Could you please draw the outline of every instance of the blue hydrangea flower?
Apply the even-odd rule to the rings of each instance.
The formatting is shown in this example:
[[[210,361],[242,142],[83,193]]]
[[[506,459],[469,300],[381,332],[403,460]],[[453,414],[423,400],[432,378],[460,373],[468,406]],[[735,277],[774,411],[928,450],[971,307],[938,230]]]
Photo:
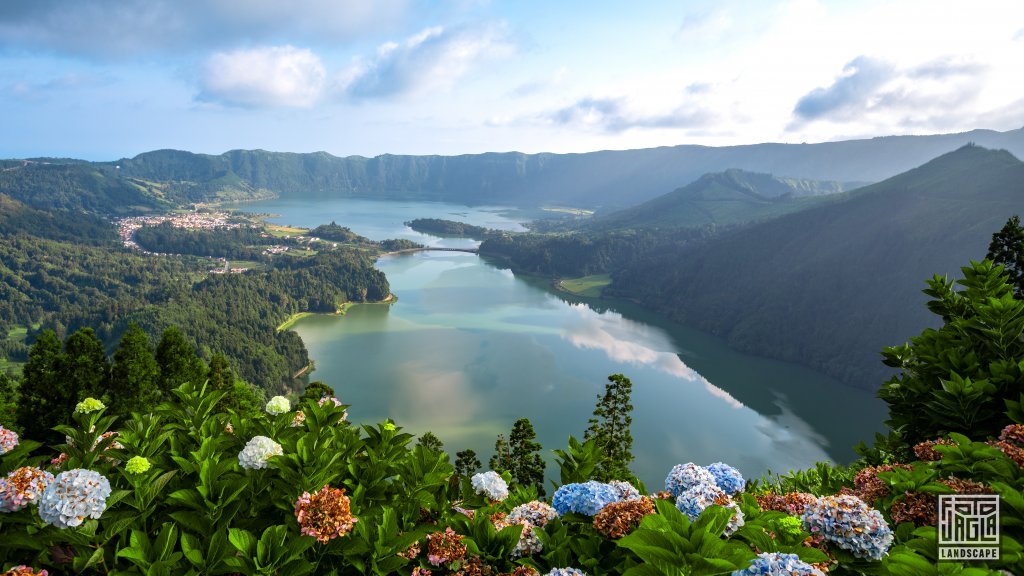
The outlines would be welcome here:
[[[670,471],[665,480],[665,490],[669,491],[673,497],[677,497],[691,487],[702,484],[715,485],[715,478],[708,470],[691,462],[684,464],[677,464]]]
[[[39,501],[38,510],[40,517],[47,523],[62,529],[80,525],[87,517],[96,519],[100,518],[106,507],[106,498],[112,493],[109,481],[99,473],[88,469],[75,469],[59,473],[53,482],[46,487]]]
[[[804,562],[796,554],[780,553],[762,553],[757,556],[746,569],[733,572],[731,576],[825,576],[823,572]]]
[[[705,467],[713,475],[716,485],[730,495],[734,495],[744,490],[745,484],[744,478],[738,470],[727,464],[721,462],[717,462]]]
[[[641,496],[639,492],[631,483],[617,480],[612,480],[607,483],[617,492],[619,501],[638,500]]]
[[[619,500],[618,493],[612,486],[595,481],[589,481],[585,483],[572,483],[561,486],[552,497],[552,505],[561,516],[569,512],[574,512],[590,516],[594,516],[608,504]]]
[[[893,534],[880,512],[871,508],[856,496],[848,495],[823,496],[815,502],[807,505],[801,519],[804,529],[814,535],[820,535],[862,559],[881,560],[893,543]]]
[[[493,471],[472,475],[471,483],[475,491],[479,494],[483,494],[491,500],[502,501],[509,495],[507,483],[500,475]]]
[[[706,508],[715,504],[732,509],[734,513],[723,534],[729,536],[745,523],[743,513],[722,489],[713,484],[698,484],[688,489],[678,496],[676,500],[676,507],[687,516],[691,521],[695,521]]]
[[[250,440],[239,454],[238,458],[240,466],[246,469],[262,469],[267,467],[267,462],[271,457],[284,454],[281,446],[268,437],[264,436],[255,436]]]
[[[567,567],[565,568],[555,568],[548,572],[545,576],[586,576],[586,573],[581,570],[576,568]]]

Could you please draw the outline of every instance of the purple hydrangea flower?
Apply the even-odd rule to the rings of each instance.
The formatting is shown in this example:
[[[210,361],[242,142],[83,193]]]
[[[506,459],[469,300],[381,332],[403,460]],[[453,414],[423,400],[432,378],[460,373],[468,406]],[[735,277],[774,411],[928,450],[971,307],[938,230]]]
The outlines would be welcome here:
[[[801,519],[804,529],[814,535],[821,535],[826,539],[851,552],[857,557],[872,560],[881,560],[893,542],[893,534],[880,512],[871,508],[858,497],[850,495],[821,496],[816,502],[807,505]]]
[[[32,503],[37,502],[47,486],[54,481],[54,476],[50,473],[39,468],[31,467],[21,467],[9,473],[5,479],[0,479],[0,512],[15,512],[22,509]]]
[[[713,484],[699,484],[688,489],[678,496],[676,500],[676,507],[687,516],[691,521],[695,521],[706,508],[715,504],[732,509],[734,513],[723,534],[729,536],[745,523],[743,513],[722,489]]]
[[[579,569],[570,567],[564,568],[554,568],[544,576],[586,576],[586,573]]]
[[[58,474],[53,482],[46,487],[39,501],[38,510],[40,517],[47,523],[62,529],[79,525],[87,518],[99,519],[106,508],[106,499],[111,492],[109,481],[99,473],[88,469],[74,469]]]
[[[618,501],[638,500],[641,496],[639,492],[631,483],[617,480],[612,480],[608,482],[608,485],[615,489],[618,496]]]
[[[539,527],[543,527],[551,520],[558,517],[558,513],[552,506],[540,501],[531,501],[515,507],[509,514],[507,520],[511,524],[515,524],[527,521],[533,525]]]

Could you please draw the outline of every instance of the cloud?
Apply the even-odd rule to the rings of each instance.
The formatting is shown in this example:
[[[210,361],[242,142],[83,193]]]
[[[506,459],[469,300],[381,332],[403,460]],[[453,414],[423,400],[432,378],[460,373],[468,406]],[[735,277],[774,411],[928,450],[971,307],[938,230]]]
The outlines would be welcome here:
[[[714,12],[698,12],[687,14],[675,34],[676,40],[707,39],[713,39],[719,37],[733,26],[733,19],[724,10]]]
[[[376,56],[368,62],[357,61],[339,80],[341,94],[354,99],[383,98],[413,94],[434,89],[447,90],[459,79],[485,59],[506,56],[513,51],[502,26],[488,24],[479,27],[429,28],[399,43],[387,43],[379,47]]]
[[[56,54],[99,59],[120,59],[155,54],[177,54],[198,50],[222,48],[239,44],[272,44],[289,42],[300,36],[304,42],[337,45],[396,25],[408,16],[409,0],[292,0],[288,2],[267,0],[5,0],[0,17],[0,49],[41,49]]]
[[[318,56],[309,50],[296,48],[292,46],[266,47],[215,54],[206,61],[200,77],[201,90],[198,100],[242,107],[310,107],[318,101],[324,89],[326,72]]]
[[[695,102],[687,102],[669,111],[653,113],[634,109],[626,97],[585,97],[548,115],[550,122],[562,125],[575,125],[615,133],[637,128],[668,128],[701,129],[712,125],[718,117],[714,112]],[[688,94],[698,94],[705,90],[699,86]]]
[[[49,94],[100,87],[113,83],[113,77],[101,74],[70,73],[38,82],[19,81],[10,86],[11,92],[16,96],[23,99],[30,100],[42,98]]]
[[[841,75],[828,87],[815,89],[799,98],[793,110],[794,119],[789,129],[797,128],[809,122],[822,121],[885,125],[892,131],[893,127],[938,129],[960,125],[973,108],[967,105],[977,98],[989,70],[988,66],[970,60],[944,57],[913,65],[898,67],[886,61],[861,55],[845,66]]]

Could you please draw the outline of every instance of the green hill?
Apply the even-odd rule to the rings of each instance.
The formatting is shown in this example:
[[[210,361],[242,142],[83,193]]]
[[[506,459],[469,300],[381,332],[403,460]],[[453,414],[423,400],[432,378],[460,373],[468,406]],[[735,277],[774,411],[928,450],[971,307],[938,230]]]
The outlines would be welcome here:
[[[724,172],[708,174],[685,186],[634,207],[594,218],[586,227],[592,230],[620,228],[658,228],[695,227],[709,224],[726,225],[773,218],[826,202],[837,201],[833,195],[849,189],[856,185],[791,178],[781,178],[766,174],[731,169]]]
[[[892,178],[849,194],[845,201],[812,208],[732,232],[696,250],[684,248],[651,252],[615,273],[607,293],[633,298],[673,319],[725,337],[735,348],[771,357],[804,363],[852,384],[869,388],[879,386],[887,370],[878,362],[881,347],[900,343],[934,321],[925,308],[924,280],[936,273],[955,276],[966,262],[984,258],[991,235],[1024,206],[1024,164],[1008,152],[967,146]]]

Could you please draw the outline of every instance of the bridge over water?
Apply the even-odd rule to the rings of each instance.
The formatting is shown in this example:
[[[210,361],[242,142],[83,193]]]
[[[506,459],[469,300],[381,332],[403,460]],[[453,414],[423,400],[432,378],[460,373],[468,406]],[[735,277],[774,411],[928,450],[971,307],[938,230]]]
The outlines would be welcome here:
[[[399,250],[386,253],[382,255],[394,255],[411,253],[425,251],[437,251],[460,252],[478,254],[479,250],[475,248],[457,248],[435,247],[421,247],[419,248],[412,248]]]

